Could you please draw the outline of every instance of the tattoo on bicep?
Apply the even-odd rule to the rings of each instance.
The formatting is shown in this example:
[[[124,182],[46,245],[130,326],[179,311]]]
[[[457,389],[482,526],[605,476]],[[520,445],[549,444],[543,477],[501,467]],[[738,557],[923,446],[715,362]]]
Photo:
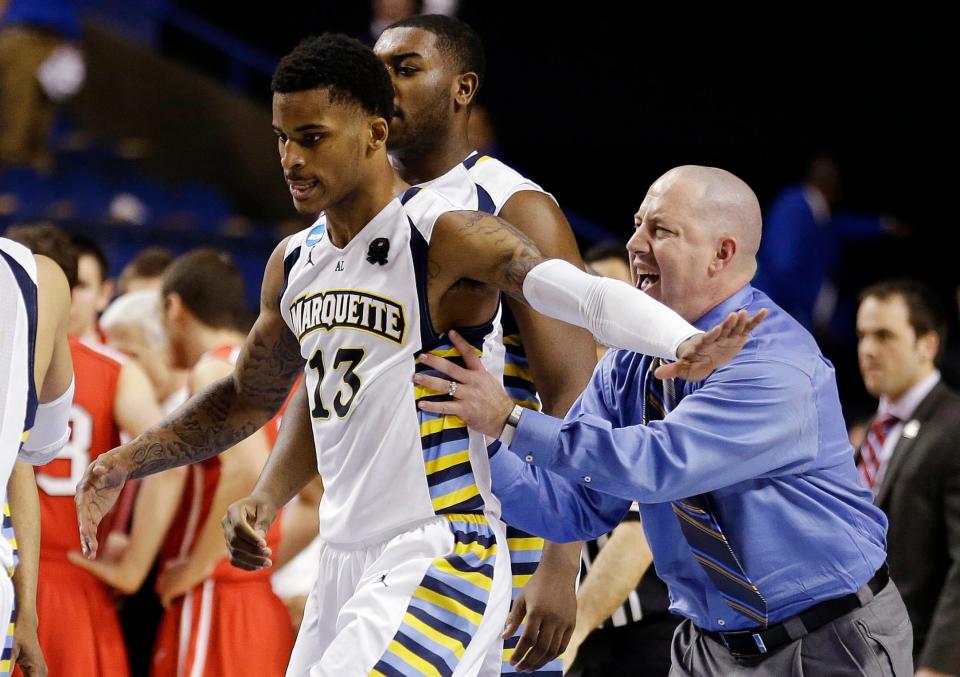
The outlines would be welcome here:
[[[496,284],[505,292],[523,301],[522,288],[523,282],[530,270],[545,259],[533,241],[502,218],[489,214],[476,212],[471,214],[461,226],[461,231],[466,238],[480,236],[484,241],[483,246],[492,248],[495,255],[493,259],[496,264]]]

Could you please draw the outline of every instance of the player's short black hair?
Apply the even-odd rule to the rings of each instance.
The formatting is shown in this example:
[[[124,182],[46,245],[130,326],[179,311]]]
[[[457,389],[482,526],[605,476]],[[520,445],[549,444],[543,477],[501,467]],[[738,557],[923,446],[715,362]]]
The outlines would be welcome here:
[[[232,259],[225,253],[211,249],[197,249],[175,258],[164,273],[162,288],[163,299],[176,292],[184,306],[203,323],[217,329],[242,329],[248,318],[248,313],[244,299],[244,286],[242,274]]]
[[[5,237],[26,247],[35,255],[45,256],[51,259],[62,269],[71,289],[78,284],[78,254],[68,234],[60,228],[52,224],[46,223],[37,224],[22,224],[10,226],[4,234]]]
[[[390,120],[392,116],[394,91],[388,73],[382,63],[367,46],[357,40],[341,34],[324,34],[318,37],[308,37],[279,62],[272,79],[272,92],[283,94],[304,91],[317,88],[328,88],[332,102],[351,101],[359,105],[367,112]]]
[[[102,282],[110,276],[110,269],[108,257],[103,249],[97,241],[87,234],[74,232],[70,234],[70,237],[78,256],[88,255],[93,257],[97,261],[100,272],[100,281]]]
[[[437,47],[446,56],[455,62],[458,69],[462,72],[474,72],[478,77],[478,90],[485,80],[486,64],[485,52],[482,41],[474,29],[466,23],[456,18],[438,14],[410,16],[392,24],[386,30],[406,27],[423,29],[435,34]]]

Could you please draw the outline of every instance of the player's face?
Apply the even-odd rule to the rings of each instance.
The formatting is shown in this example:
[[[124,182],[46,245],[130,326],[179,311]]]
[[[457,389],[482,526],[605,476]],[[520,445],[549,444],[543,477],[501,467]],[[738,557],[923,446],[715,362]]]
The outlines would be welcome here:
[[[360,185],[369,159],[368,144],[371,134],[371,121],[375,119],[363,111],[361,107],[349,101],[331,101],[327,89],[320,88],[284,94],[275,93],[273,97],[273,127],[277,138],[282,167],[295,208],[302,214],[315,215],[335,205]]]
[[[935,343],[934,335],[918,338],[909,320],[909,310],[902,296],[895,295],[883,300],[869,296],[860,305],[857,316],[858,352],[859,364],[865,387],[870,394],[876,397],[886,396],[892,399],[897,398],[922,379],[932,362]]]
[[[652,186],[635,216],[635,231],[627,245],[635,285],[647,294],[668,306],[689,321],[697,320],[703,309],[702,296],[710,274],[710,265],[714,258],[715,242],[703,228],[696,226],[697,218],[686,190],[678,181],[661,179]]]
[[[394,116],[390,123],[389,150],[401,151],[434,145],[438,136],[446,136],[449,131],[457,75],[436,46],[436,35],[426,30],[408,27],[385,30],[374,47],[374,51],[388,69],[394,88]]]
[[[101,271],[99,263],[93,255],[83,254],[78,258],[78,283],[71,291],[71,305],[69,321],[69,334],[79,336],[87,332],[96,325],[97,313],[104,309],[108,300],[105,296],[109,293],[105,288],[105,281],[101,279]]]

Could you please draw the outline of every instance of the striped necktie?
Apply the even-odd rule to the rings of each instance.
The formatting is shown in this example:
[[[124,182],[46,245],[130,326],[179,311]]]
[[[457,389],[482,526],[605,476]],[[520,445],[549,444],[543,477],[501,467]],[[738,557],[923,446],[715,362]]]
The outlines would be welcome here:
[[[765,627],[768,621],[767,602],[748,576],[713,513],[709,494],[701,494],[672,502],[672,508],[677,517],[682,532],[694,556],[718,590],[722,598],[730,607]],[[663,362],[653,358],[646,373],[646,396],[643,409],[644,425],[663,418],[676,402],[673,397],[674,385],[672,380],[665,382],[653,377],[653,371]]]
[[[874,418],[860,451],[858,462],[858,468],[863,484],[868,488],[873,489],[877,482],[878,475],[881,465],[881,456],[884,445],[891,428],[901,420],[897,417],[888,413],[883,413]]]

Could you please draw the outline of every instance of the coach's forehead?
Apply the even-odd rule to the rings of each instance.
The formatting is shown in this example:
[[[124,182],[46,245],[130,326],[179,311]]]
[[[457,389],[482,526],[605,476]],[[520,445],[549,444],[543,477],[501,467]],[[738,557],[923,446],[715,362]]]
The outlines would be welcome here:
[[[675,173],[667,173],[652,184],[646,194],[637,215],[638,217],[645,215],[649,217],[664,212],[672,212],[689,211],[698,196],[702,195],[702,187],[683,176]]]

